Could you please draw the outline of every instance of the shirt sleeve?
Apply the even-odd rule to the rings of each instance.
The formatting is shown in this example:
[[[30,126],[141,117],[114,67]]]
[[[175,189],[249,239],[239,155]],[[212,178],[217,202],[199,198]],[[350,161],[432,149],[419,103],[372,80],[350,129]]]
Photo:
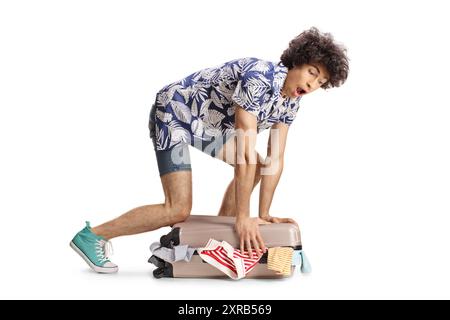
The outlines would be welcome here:
[[[300,103],[291,103],[284,113],[280,116],[279,121],[288,125],[291,125],[294,120],[296,116],[300,105],[298,104]]]
[[[234,92],[232,96],[232,101],[239,105],[245,110],[253,115],[257,116],[264,102],[265,94],[271,89],[270,81],[262,72],[253,70],[248,71],[244,72],[238,82]]]

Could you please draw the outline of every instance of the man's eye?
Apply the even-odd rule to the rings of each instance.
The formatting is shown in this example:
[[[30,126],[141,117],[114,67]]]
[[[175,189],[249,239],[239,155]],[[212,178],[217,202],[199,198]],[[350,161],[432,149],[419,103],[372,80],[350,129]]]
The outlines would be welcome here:
[[[318,77],[318,75],[314,69],[310,69],[309,72],[312,76],[317,77]]]

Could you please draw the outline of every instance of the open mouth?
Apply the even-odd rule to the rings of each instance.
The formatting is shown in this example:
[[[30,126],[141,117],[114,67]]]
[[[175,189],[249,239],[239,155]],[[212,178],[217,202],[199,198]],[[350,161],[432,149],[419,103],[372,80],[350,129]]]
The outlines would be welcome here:
[[[302,95],[306,93],[306,91],[299,87],[298,87],[296,91],[296,92],[298,95]]]

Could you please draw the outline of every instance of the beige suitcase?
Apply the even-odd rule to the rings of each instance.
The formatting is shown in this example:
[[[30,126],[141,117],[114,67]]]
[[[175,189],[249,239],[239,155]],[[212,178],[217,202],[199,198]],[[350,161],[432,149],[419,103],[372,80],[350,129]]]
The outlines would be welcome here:
[[[188,245],[193,248],[203,248],[211,237],[219,241],[225,241],[235,248],[239,248],[239,240],[234,228],[235,218],[231,217],[192,215],[186,221],[174,225],[170,233],[160,238],[161,246],[169,248],[179,245]],[[155,278],[167,277],[182,278],[206,278],[227,277],[224,273],[202,260],[196,251],[189,262],[183,261],[179,261],[171,263],[165,261],[155,256],[150,257],[149,262],[153,264],[157,267],[153,272]],[[260,225],[260,232],[267,248],[278,247],[291,247],[295,250],[302,250],[301,237],[299,228],[295,225],[290,223],[285,223]],[[246,278],[281,278],[284,276],[278,275],[275,271],[267,269],[267,253],[265,253],[255,268],[246,275]],[[294,272],[295,266],[291,266],[291,274]]]

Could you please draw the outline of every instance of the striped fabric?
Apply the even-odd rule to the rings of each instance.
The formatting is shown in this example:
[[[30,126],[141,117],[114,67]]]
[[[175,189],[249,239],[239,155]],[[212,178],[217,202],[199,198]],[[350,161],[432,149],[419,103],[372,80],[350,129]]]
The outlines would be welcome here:
[[[201,258],[206,262],[223,272],[232,279],[238,280],[246,276],[257,264],[260,259],[256,254],[256,250],[253,250],[254,259],[249,257],[248,253],[243,253],[238,249],[233,248],[230,244],[225,241],[220,242],[214,239],[210,239],[205,247],[197,250]]]
[[[268,269],[273,270],[282,275],[289,276],[291,272],[292,259],[294,250],[290,247],[275,247],[273,248],[269,248],[268,253]]]

